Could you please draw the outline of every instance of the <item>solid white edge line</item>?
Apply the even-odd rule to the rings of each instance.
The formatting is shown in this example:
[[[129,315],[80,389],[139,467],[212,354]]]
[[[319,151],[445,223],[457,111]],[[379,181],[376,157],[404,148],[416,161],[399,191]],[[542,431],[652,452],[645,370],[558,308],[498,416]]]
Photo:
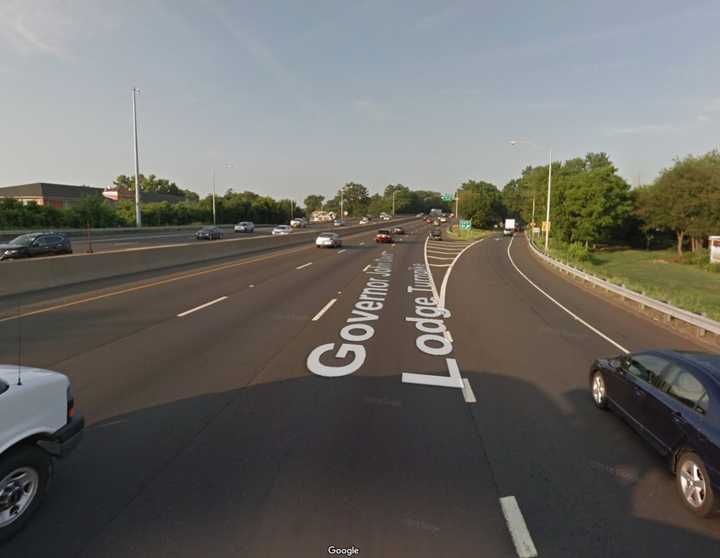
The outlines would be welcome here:
[[[464,386],[462,392],[466,403],[476,403],[477,401],[471,386],[467,377],[462,379]]]
[[[217,303],[227,299],[227,295],[219,298],[191,309],[176,315],[178,317],[183,317]]]
[[[515,263],[510,253],[510,249],[513,243],[514,237],[512,237],[507,248],[507,254],[510,262],[518,273],[536,289],[555,304],[577,321],[625,353],[628,354],[630,351],[594,327],[574,313],[546,292],[535,283],[523,272],[519,268]]]
[[[506,496],[499,499],[506,523],[518,555],[521,558],[533,558],[538,556],[537,550],[528,529],[516,499],[514,496]]]
[[[485,239],[480,239],[474,242],[473,242],[467,246],[461,251],[457,255],[451,264],[446,272],[441,285],[440,294],[440,307],[443,308],[445,307],[445,301],[447,284],[453,268],[456,263],[463,254],[466,251],[478,243],[483,241]]]
[[[336,298],[332,298],[312,319],[312,321],[318,321],[324,314],[337,300]]]
[[[296,267],[296,270],[299,270],[309,266],[312,265],[312,262],[309,262],[300,266]]]

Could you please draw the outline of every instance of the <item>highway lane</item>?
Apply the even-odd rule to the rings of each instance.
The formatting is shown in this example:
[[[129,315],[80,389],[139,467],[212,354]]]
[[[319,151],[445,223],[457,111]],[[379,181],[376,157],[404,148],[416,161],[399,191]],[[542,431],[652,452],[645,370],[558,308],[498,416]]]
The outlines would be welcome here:
[[[461,362],[473,386],[479,404],[471,407],[501,491],[516,493],[537,546],[548,556],[631,556],[710,555],[720,541],[720,526],[717,520],[699,521],[683,510],[664,462],[631,429],[614,415],[595,410],[588,393],[589,363],[598,356],[619,354],[621,350],[567,314],[528,283],[513,266],[508,256],[509,239],[487,239],[475,247],[472,256],[458,262],[447,304],[455,312],[450,322]],[[531,254],[522,236],[515,238],[509,252],[515,263],[537,285],[605,335],[632,351],[660,347],[696,350],[708,350],[658,324],[582,290],[543,266]]]
[[[424,294],[425,225],[412,223],[413,233],[394,246],[375,246],[370,232],[347,240],[347,252],[303,248],[242,258],[225,266],[197,266],[195,275],[161,283],[156,276],[131,284],[142,289],[76,304],[22,319],[26,362],[61,369],[74,380],[77,402],[91,424],[81,448],[60,468],[46,505],[20,536],[1,549],[2,556],[323,556],[330,545],[360,548],[360,556],[516,556],[498,499],[515,496],[541,556],[617,556],[709,551],[719,542],[716,526],[685,517],[658,460],[618,419],[593,409],[586,390],[587,366],[593,357],[618,351],[564,313],[534,289],[508,262],[506,240],[487,239],[469,248],[455,266],[446,288],[453,351],[443,356],[418,350],[417,302]],[[671,332],[586,294],[539,265],[519,242],[510,250],[517,265],[566,304],[631,346],[692,345]],[[366,299],[364,322],[374,334],[361,342],[368,357],[357,371],[341,377],[325,378],[309,371],[307,358],[318,346],[341,342],[340,332],[354,314],[371,279],[390,282],[380,308]],[[463,376],[469,378],[477,403],[470,403],[460,389],[403,383],[402,373],[450,377],[446,358],[456,358]],[[15,361],[17,320],[0,321],[0,361]],[[124,286],[102,284],[99,291],[70,289],[66,296],[73,301]],[[332,359],[327,352],[321,362],[334,366],[349,365],[350,359]],[[54,300],[34,300],[39,308],[65,299]],[[439,288],[445,269],[437,268],[434,273]]]
[[[195,233],[203,227],[201,226],[184,230],[160,231],[144,230],[140,232],[130,231],[122,231],[99,234],[90,233],[90,239],[86,236],[70,236],[74,252],[79,254],[88,252],[90,246],[93,252],[121,251],[128,249],[210,241],[199,241],[195,240]],[[240,238],[266,237],[271,235],[273,225],[258,225],[254,233],[235,233],[232,228],[223,228],[225,239]],[[294,233],[309,232],[318,232],[343,228],[334,228],[332,223],[313,223],[302,229],[296,229]],[[346,219],[346,228],[359,224],[359,219]],[[7,237],[4,241],[10,240],[15,237]],[[379,221],[374,221],[380,228]]]
[[[98,308],[94,303],[48,314],[59,321],[43,324],[30,317],[24,325],[51,331],[62,323],[84,329],[87,347],[71,357],[52,345],[39,352],[48,359],[65,358],[57,364],[72,377],[90,423],[87,438],[75,456],[60,468],[51,498],[27,531],[8,545],[10,555],[43,556],[51,549],[59,556],[196,555],[200,548],[212,555],[281,555],[318,556],[330,545],[358,545],[366,555],[441,555],[447,547],[468,552],[482,548],[492,555],[513,555],[488,474],[483,474],[482,451],[470,442],[475,432],[457,393],[428,391],[401,384],[396,366],[381,366],[397,348],[412,349],[415,334],[403,325],[401,310],[407,296],[408,267],[422,259],[422,242],[410,235],[395,247],[377,246],[364,239],[347,252],[319,251],[311,266],[298,270],[298,259],[275,258],[284,271],[255,286],[251,296],[235,296],[182,318],[171,317],[136,332],[116,331],[110,340],[94,324],[100,314],[127,312],[132,305]],[[370,351],[372,361],[348,382],[333,382],[310,374],[304,365],[310,343],[334,338],[368,279],[365,268],[384,252],[397,254],[393,264],[399,279],[393,286],[396,308],[385,315]],[[155,302],[177,300],[176,282],[164,297],[145,289],[140,306],[152,317]],[[207,281],[192,286],[205,292],[204,300],[216,299],[226,285]],[[332,297],[340,300],[316,323],[311,319]],[[141,313],[129,317],[130,323],[145,319]],[[103,337],[100,344],[89,339],[92,335]],[[227,270],[228,286],[236,278]],[[63,508],[73,499],[72,513]],[[435,407],[441,416],[426,412]]]

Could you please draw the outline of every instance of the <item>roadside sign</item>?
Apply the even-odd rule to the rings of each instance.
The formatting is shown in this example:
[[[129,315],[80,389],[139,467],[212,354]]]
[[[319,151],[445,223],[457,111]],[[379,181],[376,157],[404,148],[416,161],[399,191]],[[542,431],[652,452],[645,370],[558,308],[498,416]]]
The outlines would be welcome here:
[[[547,221],[543,221],[542,224],[542,232],[549,231],[551,227],[551,222]]]
[[[541,231],[540,227],[533,227],[532,230],[533,235],[539,235]]]
[[[442,201],[447,202],[452,202],[454,199],[454,195],[452,194],[443,194],[442,197]]]
[[[472,226],[471,221],[472,220],[462,220],[461,218],[460,223],[460,229],[463,230],[470,230]]]
[[[720,263],[720,236],[709,236],[710,260],[711,263]]]

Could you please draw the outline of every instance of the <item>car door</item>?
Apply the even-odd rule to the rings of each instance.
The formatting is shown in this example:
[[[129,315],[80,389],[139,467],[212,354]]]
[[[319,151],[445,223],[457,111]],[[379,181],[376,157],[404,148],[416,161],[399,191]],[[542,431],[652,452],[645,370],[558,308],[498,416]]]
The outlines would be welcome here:
[[[48,253],[56,254],[61,253],[64,249],[64,245],[62,236],[57,235],[54,235],[46,237],[46,247]]]
[[[36,238],[32,241],[28,247],[29,254],[32,256],[40,256],[44,255],[47,251],[47,237],[41,236]]]
[[[699,438],[708,409],[709,400],[706,388],[694,371],[676,362],[672,362],[651,382],[652,386],[643,404],[642,416],[648,432],[651,436],[650,441],[663,453],[671,452],[684,440],[691,440],[694,448],[699,451],[703,441]]]
[[[632,426],[644,434],[644,424],[641,416],[643,402],[647,396],[650,380],[653,374],[657,374],[668,365],[668,361],[656,355],[647,353],[632,354],[622,359],[619,367],[608,388],[608,394],[630,420]]]

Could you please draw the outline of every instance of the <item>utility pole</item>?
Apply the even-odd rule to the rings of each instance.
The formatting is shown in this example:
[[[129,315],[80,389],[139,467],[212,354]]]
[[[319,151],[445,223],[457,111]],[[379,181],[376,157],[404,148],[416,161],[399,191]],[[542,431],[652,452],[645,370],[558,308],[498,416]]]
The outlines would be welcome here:
[[[548,180],[547,199],[546,223],[545,238],[545,253],[548,253],[549,238],[550,226],[550,217],[551,195],[552,168],[552,151],[550,151],[549,158]]]
[[[294,200],[291,199],[291,211],[290,220],[292,220],[294,216]]]
[[[214,167],[211,172],[212,180],[212,204],[213,222],[214,226],[216,223],[216,197],[215,176],[215,172]]]
[[[135,174],[135,204],[136,226],[141,228],[142,224],[140,202],[139,168],[138,144],[137,121],[136,98],[136,94],[140,92],[139,88],[133,87],[131,91],[133,122],[133,144],[134,152]]]
[[[344,221],[344,185],[341,189],[341,193],[340,212],[340,219]]]
[[[457,228],[458,232],[460,229],[460,221],[459,206],[460,190],[456,190],[456,210],[455,214],[456,218]]]
[[[395,198],[397,191],[395,190],[393,190],[392,201],[392,212],[393,218],[395,215]]]

